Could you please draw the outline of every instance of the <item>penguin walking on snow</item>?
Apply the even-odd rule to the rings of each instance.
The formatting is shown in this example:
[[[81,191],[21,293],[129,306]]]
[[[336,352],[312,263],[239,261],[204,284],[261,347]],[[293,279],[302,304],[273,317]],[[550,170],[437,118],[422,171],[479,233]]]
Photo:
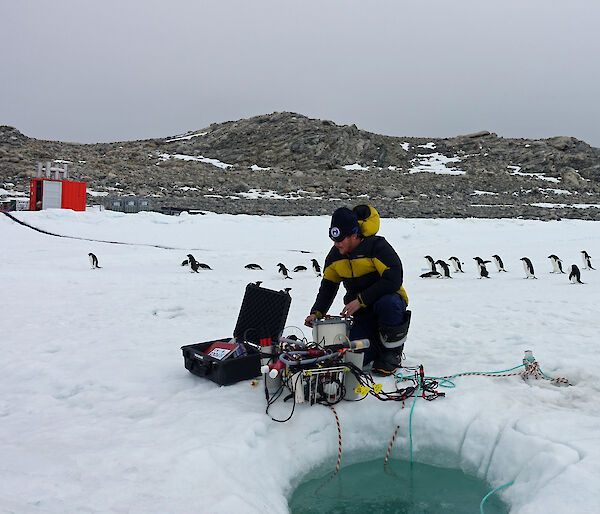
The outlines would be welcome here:
[[[289,275],[289,271],[284,264],[280,263],[276,264],[279,268],[278,272],[282,275],[284,279],[291,279],[291,277]]]
[[[582,251],[581,251],[583,263],[584,263],[583,269],[589,269],[594,270],[596,269],[592,267],[591,262],[591,256],[587,253],[588,252],[584,250]]]
[[[562,266],[562,262],[559,258],[559,257],[554,254],[552,254],[547,257],[549,258],[552,264],[554,270],[549,273],[565,273],[563,270]]]
[[[212,269],[209,265],[204,263],[200,263],[194,258],[192,254],[187,255],[188,259],[188,263],[190,267],[192,272],[198,273],[199,269],[208,270],[212,270]],[[182,265],[186,265],[183,262]]]
[[[450,261],[453,266],[454,270],[455,273],[459,272],[461,273],[465,273],[462,269],[460,260],[456,257],[455,256],[451,256],[448,260]]]
[[[578,267],[574,264],[572,264],[569,268],[569,276],[568,276],[571,283],[585,284],[580,280],[580,271]]]
[[[299,266],[294,267],[293,272],[300,272],[307,271],[307,270],[306,266],[301,265],[297,265]]]
[[[426,260],[427,266],[432,272],[435,272],[436,270],[435,262],[433,258],[431,256],[428,255],[424,256],[425,260]]]
[[[506,272],[505,268],[504,270],[504,265],[502,260],[499,255],[494,254],[492,257],[497,268],[498,272]]]
[[[441,270],[440,275],[441,273],[441,278],[452,278],[450,275],[450,270],[448,265],[445,261],[441,260],[438,260],[434,263],[439,266]]]
[[[98,264],[98,260],[95,254],[94,254],[90,252],[88,255],[90,262],[91,268],[94,269],[101,268]]]
[[[258,264],[252,263],[250,263],[246,265],[245,266],[246,269],[255,270],[263,270],[263,268]]]
[[[530,259],[526,257],[524,257],[520,259],[522,261],[525,273],[525,279],[531,278],[536,279],[533,265]]]
[[[187,254],[188,259],[187,260],[192,272],[198,273],[199,266],[198,263],[192,254]]]
[[[313,272],[314,272],[317,277],[322,277],[321,268],[317,260],[313,258],[312,260],[311,258]]]
[[[191,269],[191,272],[198,273],[200,268],[201,269],[208,269],[208,270],[212,269],[211,267],[206,264],[202,263],[200,263],[196,260],[192,254],[187,255],[188,259],[188,263]]]
[[[479,257],[475,257],[473,258],[476,262],[476,264],[478,269],[479,279],[484,278],[489,278],[489,274],[485,265],[487,263],[491,261],[485,261]]]
[[[478,265],[481,264],[485,265],[486,264],[492,262],[488,260],[484,260],[477,256],[473,258],[477,263]]]

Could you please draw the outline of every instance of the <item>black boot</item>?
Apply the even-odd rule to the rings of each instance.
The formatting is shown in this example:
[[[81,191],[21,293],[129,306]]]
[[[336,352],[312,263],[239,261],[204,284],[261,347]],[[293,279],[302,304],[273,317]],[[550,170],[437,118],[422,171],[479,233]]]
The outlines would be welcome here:
[[[392,374],[397,368],[401,366],[401,359],[410,323],[411,311],[406,310],[404,322],[399,325],[392,326],[382,325],[379,326],[380,343],[380,349],[373,362],[372,373],[384,376]]]
[[[387,376],[392,374],[401,366],[401,362],[404,345],[398,346],[400,347],[389,349],[382,349],[373,361],[372,373],[381,376]]]

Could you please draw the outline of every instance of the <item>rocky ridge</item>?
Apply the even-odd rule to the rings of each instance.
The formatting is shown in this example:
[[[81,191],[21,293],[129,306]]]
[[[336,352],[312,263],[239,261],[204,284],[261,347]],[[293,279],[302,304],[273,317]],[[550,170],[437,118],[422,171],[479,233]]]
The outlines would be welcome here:
[[[236,214],[309,215],[330,213],[335,206],[371,202],[384,217],[519,217],[548,220],[562,217],[600,220],[600,150],[572,137],[557,137],[539,140],[503,138],[487,131],[444,139],[385,136],[361,130],[354,125],[337,125],[331,121],[312,119],[296,113],[281,112],[217,124],[181,135],[158,139],[94,144],[81,144],[39,140],[25,136],[13,127],[0,126],[0,189],[28,193],[29,178],[36,176],[38,161],[59,160],[68,162],[70,177],[88,183],[88,204],[99,203],[99,198],[90,194],[131,195],[151,198],[155,210],[167,206]]]

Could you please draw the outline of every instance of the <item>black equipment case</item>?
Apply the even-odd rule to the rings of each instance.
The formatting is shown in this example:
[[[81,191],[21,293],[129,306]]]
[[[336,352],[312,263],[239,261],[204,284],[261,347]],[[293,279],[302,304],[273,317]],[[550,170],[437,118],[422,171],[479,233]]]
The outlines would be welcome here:
[[[242,343],[245,347],[248,354],[237,357],[230,357],[220,360],[204,353],[214,342],[229,342],[232,338],[227,338],[189,345],[181,347],[183,354],[185,368],[195,375],[207,378],[221,385],[229,385],[239,381],[256,377],[260,375],[261,361],[261,347],[276,344],[283,331],[292,299],[288,293],[260,287],[253,283],[247,285],[233,335],[236,343]]]

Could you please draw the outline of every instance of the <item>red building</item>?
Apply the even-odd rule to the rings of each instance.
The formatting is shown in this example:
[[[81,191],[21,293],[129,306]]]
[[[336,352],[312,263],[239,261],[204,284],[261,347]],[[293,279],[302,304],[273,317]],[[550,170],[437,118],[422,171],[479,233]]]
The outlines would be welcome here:
[[[75,211],[86,211],[86,183],[68,180],[67,168],[66,164],[62,167],[52,167],[48,161],[45,167],[40,162],[38,165],[38,178],[34,178],[30,179],[30,195],[29,210],[38,210],[50,208],[56,208],[71,209]]]

